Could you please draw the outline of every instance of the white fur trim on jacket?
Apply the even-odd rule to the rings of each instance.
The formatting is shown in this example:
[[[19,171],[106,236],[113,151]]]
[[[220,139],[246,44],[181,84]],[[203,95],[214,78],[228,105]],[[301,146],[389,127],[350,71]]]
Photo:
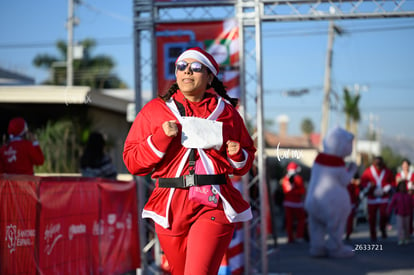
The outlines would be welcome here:
[[[231,222],[241,222],[249,220],[252,218],[251,207],[240,213],[236,212],[231,205],[221,193],[219,185],[213,185],[213,187],[217,192],[223,203],[223,208],[227,219]],[[162,216],[157,214],[153,211],[143,210],[142,215],[143,218],[149,218],[153,219],[156,223],[165,228],[168,228],[170,225],[168,220],[172,198],[175,190],[174,188],[171,188],[168,200],[166,207],[166,216]],[[197,149],[204,166],[208,174],[214,174],[214,169],[211,161],[203,149]],[[221,97],[220,97],[216,108],[210,115],[207,119],[216,120],[220,115],[224,109],[226,103],[225,103]],[[173,100],[170,100],[166,103],[179,122],[181,120],[181,116]],[[191,149],[188,149],[181,161],[178,169],[175,176],[178,177],[181,175],[184,165],[188,158]],[[245,153],[246,159],[247,157]]]

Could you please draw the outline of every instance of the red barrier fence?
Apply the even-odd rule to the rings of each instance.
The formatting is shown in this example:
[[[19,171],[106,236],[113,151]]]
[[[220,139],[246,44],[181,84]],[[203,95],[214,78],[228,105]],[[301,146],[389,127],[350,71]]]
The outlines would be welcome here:
[[[76,177],[43,177],[12,175],[2,175],[0,179],[0,274],[122,274],[140,268],[140,251],[139,246],[137,193],[135,181],[128,182]]]

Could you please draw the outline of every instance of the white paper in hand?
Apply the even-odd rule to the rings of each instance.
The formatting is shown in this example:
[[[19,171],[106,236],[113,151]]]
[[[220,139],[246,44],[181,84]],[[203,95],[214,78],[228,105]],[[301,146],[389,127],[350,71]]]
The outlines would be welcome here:
[[[189,148],[194,148],[207,149],[211,148],[220,149],[223,143],[222,130],[222,122],[194,117],[184,117],[179,121],[182,125],[182,131],[181,142],[184,147]]]

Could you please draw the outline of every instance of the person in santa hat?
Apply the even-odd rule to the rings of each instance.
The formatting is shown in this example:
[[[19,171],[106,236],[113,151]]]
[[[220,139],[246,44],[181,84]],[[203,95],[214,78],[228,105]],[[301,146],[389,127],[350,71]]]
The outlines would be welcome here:
[[[149,174],[157,181],[142,213],[143,218],[151,218],[155,223],[155,228],[162,249],[170,266],[173,275],[198,275],[217,274],[223,257],[231,241],[236,223],[250,220],[252,215],[249,203],[243,199],[241,192],[234,187],[228,175],[244,175],[251,169],[256,149],[242,118],[236,109],[237,99],[229,97],[223,84],[218,78],[219,66],[212,55],[199,47],[189,49],[180,54],[175,63],[176,81],[167,92],[152,100],[143,107],[135,118],[125,142],[123,156],[124,162],[131,174],[143,176]]]
[[[299,165],[294,162],[290,162],[287,166],[287,171],[286,175],[282,178],[282,187],[284,194],[284,199],[283,203],[285,215],[286,230],[288,237],[288,242],[291,243],[295,242],[295,238],[298,241],[303,241],[305,231],[305,227],[306,213],[304,209],[304,204],[305,190],[303,178],[298,174],[301,169]],[[296,235],[294,232],[294,224],[296,221]]]
[[[388,221],[387,208],[391,195],[395,188],[396,187],[395,178],[391,171],[386,166],[382,157],[381,156],[377,156],[369,167],[365,169],[361,177],[360,184],[362,192],[367,198],[367,209],[371,240],[375,242],[377,239],[377,232],[376,228],[377,224],[377,215],[379,212],[379,225],[382,236],[382,238],[387,238],[386,226]]]
[[[0,173],[34,175],[34,166],[41,166],[44,162],[44,156],[39,144],[34,135],[28,131],[28,127],[26,122],[22,117],[17,117],[10,120],[8,127],[9,141],[0,148]]]

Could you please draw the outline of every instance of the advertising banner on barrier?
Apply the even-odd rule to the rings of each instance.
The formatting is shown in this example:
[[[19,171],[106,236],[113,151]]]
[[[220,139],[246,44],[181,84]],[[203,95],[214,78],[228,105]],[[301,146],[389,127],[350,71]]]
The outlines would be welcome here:
[[[98,267],[91,265],[93,254],[98,252],[98,247],[92,247],[92,231],[94,222],[98,220],[99,214],[99,192],[97,184],[93,181],[80,180],[79,178],[69,178],[59,182],[52,178],[50,179],[43,179],[40,185],[40,200],[41,208],[39,220],[39,269],[45,274],[68,274],[76,270],[78,274],[90,274],[92,266],[95,273]]]
[[[128,271],[133,270],[140,265],[140,256],[138,222],[137,191],[134,181],[128,183],[115,185],[103,183],[99,184],[100,194],[102,205],[100,212],[100,218],[99,223],[102,227],[99,235],[100,241],[99,240],[100,261],[107,264],[103,265],[101,269],[102,274],[122,274]]]
[[[4,176],[0,181],[0,252],[0,274],[36,274],[36,256],[35,245],[37,232],[36,227],[37,199],[38,178],[26,176],[16,176],[12,177]]]
[[[0,176],[0,229],[1,246],[0,255],[0,274],[124,274],[140,267],[140,254],[138,228],[138,209],[136,185],[134,181],[128,182],[115,181],[91,178],[71,177]]]
[[[159,65],[157,74],[158,84],[158,94],[165,94],[175,79],[175,62],[180,53],[189,48],[196,47],[202,48],[214,56],[215,59],[220,66],[220,72],[218,76],[227,88],[228,94],[232,97],[240,98],[239,75],[239,33],[237,21],[233,19],[219,21],[180,23],[165,23],[156,25],[157,59]]]

